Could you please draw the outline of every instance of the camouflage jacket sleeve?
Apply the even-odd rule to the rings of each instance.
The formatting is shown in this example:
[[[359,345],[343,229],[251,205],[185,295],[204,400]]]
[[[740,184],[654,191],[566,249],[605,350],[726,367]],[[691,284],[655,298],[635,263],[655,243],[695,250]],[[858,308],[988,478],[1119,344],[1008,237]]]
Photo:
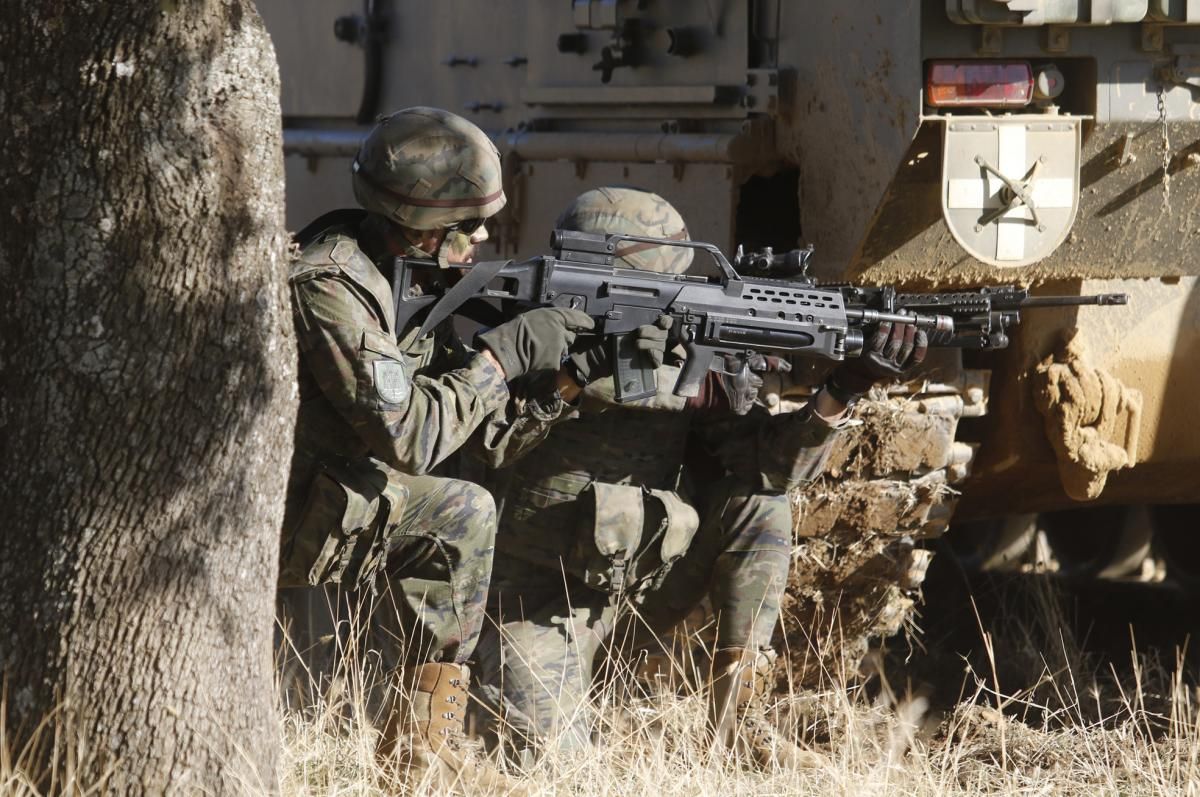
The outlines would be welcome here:
[[[557,392],[552,373],[517,381],[512,387],[512,400],[491,414],[472,440],[469,451],[491,468],[501,468],[514,464],[543,441],[557,423],[577,416],[577,410],[565,402]]]
[[[508,402],[508,391],[502,373],[485,358],[465,353],[462,367],[448,368],[448,362],[412,363],[362,299],[359,286],[334,274],[325,273],[292,282],[299,348],[306,364],[325,397],[368,445],[372,454],[393,467],[410,474],[424,474],[460,447],[490,413],[502,408]],[[412,375],[419,366],[424,375]]]
[[[828,461],[832,447],[845,423],[830,423],[807,408],[791,413],[771,415],[759,406],[749,414],[706,424],[699,432],[707,446],[718,458],[725,469],[734,474],[751,477],[765,490],[782,491],[808,483],[822,474]]]

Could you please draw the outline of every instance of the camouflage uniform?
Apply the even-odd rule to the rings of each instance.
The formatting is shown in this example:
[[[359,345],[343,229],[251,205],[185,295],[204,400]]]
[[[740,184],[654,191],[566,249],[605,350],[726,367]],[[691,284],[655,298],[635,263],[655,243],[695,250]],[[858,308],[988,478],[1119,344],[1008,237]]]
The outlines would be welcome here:
[[[491,495],[477,484],[426,475],[461,446],[484,418],[508,402],[508,389],[499,369],[463,346],[447,324],[419,341],[415,329],[396,332],[390,287],[373,258],[357,242],[362,235],[355,225],[338,225],[322,232],[304,249],[290,276],[300,352],[300,407],[296,431],[296,452],[288,491],[282,569],[283,584],[343,583],[350,587],[371,585],[386,563],[403,623],[418,634],[408,640],[411,660],[462,660],[469,654],[478,635],[492,557],[495,511]],[[341,527],[343,534],[328,537],[317,529]]]
[[[491,414],[521,424],[522,411],[511,411],[505,375],[495,365],[462,344],[447,321],[422,338],[417,327],[397,329],[390,277],[392,255],[385,241],[394,224],[417,230],[449,230],[438,256],[470,242],[452,226],[463,220],[487,218],[504,205],[498,153],[484,134],[468,122],[438,109],[413,108],[385,117],[364,142],[353,164],[354,191],[364,210],[338,211],[321,218],[300,234],[304,247],[289,276],[300,357],[299,380],[300,400],[281,554],[281,587],[337,583],[350,588],[376,588],[385,572],[405,643],[404,657],[409,663],[466,661],[480,632],[493,554],[496,514],[492,496],[478,484],[429,474],[463,445]],[[562,402],[552,390],[544,404],[561,412]],[[429,257],[412,246],[410,254]]]
[[[587,399],[611,391],[611,378],[589,385],[580,411],[508,431],[489,440],[489,464],[501,467],[492,486],[502,511],[488,612],[491,619],[477,649],[478,697],[528,741],[555,737],[565,749],[590,744],[587,699],[596,654],[632,606],[651,631],[664,632],[684,617],[707,595],[718,618],[717,648],[769,649],[791,555],[792,516],[785,490],[821,473],[835,428],[807,412],[772,417],[760,408],[749,416],[698,417],[669,392],[678,371],[668,366],[658,370],[659,395],[628,408]],[[601,230],[681,237],[682,219],[671,225],[666,213],[641,213],[630,223],[620,212],[622,189],[601,189],[619,212],[599,221]],[[681,249],[672,249],[665,270],[680,272],[689,264],[674,261]],[[524,457],[528,441],[542,441],[535,456]],[[630,255],[644,259],[654,254],[641,247]],[[709,472],[701,475],[700,460],[710,460]],[[661,229],[644,232],[649,218]],[[597,231],[595,216],[586,231]]]

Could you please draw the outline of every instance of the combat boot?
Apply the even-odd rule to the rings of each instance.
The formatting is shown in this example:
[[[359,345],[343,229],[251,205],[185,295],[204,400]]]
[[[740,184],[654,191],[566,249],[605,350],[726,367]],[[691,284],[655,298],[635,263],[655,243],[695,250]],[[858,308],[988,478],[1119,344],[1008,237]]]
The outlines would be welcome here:
[[[389,687],[389,698],[385,706],[386,713],[377,751],[381,764],[394,771],[405,784],[418,784],[431,772],[430,784],[455,793],[501,795],[525,795],[526,790],[496,769],[464,736],[464,723],[469,683],[469,668],[465,665],[446,663],[428,663],[403,669]]]
[[[765,692],[770,671],[770,661],[765,654],[744,648],[730,648],[717,651],[713,657],[710,682],[708,724],[714,751],[734,751],[740,760],[761,769],[793,769],[822,767],[826,762],[823,757],[788,740],[763,717],[753,715],[749,709],[756,696]]]

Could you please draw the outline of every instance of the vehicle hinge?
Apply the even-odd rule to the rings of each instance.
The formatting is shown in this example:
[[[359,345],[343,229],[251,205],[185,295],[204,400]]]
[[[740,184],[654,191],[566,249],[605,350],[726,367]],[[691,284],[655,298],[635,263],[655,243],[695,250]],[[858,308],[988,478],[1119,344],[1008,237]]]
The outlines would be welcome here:
[[[748,113],[775,116],[779,114],[780,80],[779,71],[771,69],[752,69],[747,72],[746,82],[742,99],[742,104]]]

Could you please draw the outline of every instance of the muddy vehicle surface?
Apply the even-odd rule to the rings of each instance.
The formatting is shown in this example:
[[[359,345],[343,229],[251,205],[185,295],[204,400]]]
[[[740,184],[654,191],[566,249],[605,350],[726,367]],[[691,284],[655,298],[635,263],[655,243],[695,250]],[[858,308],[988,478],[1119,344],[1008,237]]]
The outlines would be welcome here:
[[[543,253],[557,211],[584,189],[603,184],[635,184],[669,198],[697,237],[727,249],[815,245],[812,273],[819,280],[927,288],[1016,283],[1054,294],[1126,292],[1127,307],[1049,309],[1028,313],[1007,350],[991,354],[939,351],[921,381],[860,405],[861,423],[835,456],[830,476],[795,497],[798,545],[788,627],[826,638],[852,662],[871,636],[894,632],[909,616],[930,555],[927,543],[956,522],[954,542],[964,560],[986,567],[1028,563],[1091,575],[1189,583],[1200,574],[1200,554],[1194,539],[1200,470],[1200,424],[1194,416],[1200,381],[1200,123],[1200,0],[711,0],[442,0],[259,0],[282,68],[289,228],[297,229],[325,210],[350,205],[349,161],[375,113],[418,104],[441,106],[467,116],[494,137],[504,157],[508,205],[490,227],[495,255],[513,258]],[[819,363],[786,384],[769,384],[764,400],[783,410],[822,380]],[[831,662],[811,660],[796,645],[792,673],[807,679]]]

